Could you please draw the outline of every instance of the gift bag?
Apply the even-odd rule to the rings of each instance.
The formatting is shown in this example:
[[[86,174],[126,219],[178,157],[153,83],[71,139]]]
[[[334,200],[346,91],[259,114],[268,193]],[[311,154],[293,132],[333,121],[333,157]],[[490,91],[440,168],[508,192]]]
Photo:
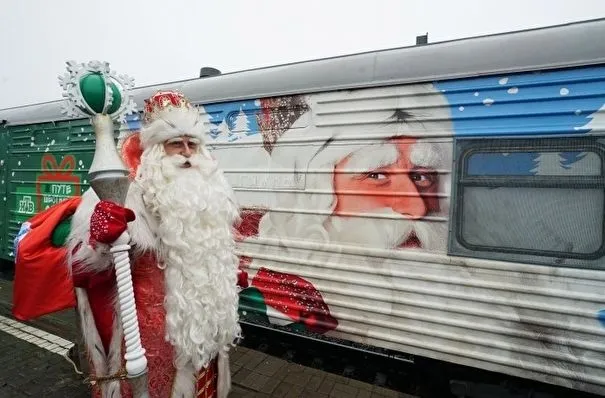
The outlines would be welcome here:
[[[81,197],[74,197],[62,201],[39,213],[27,221],[23,223],[14,243],[15,249],[15,272],[13,292],[13,316],[19,320],[30,320],[37,317],[76,306],[75,294],[73,283],[68,271],[66,260],[67,251],[64,244],[69,230],[69,221],[81,201]]]

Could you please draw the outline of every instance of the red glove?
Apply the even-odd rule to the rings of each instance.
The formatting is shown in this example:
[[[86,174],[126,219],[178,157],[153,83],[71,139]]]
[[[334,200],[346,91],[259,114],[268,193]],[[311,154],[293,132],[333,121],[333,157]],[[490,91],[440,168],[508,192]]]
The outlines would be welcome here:
[[[96,205],[90,220],[90,234],[92,243],[97,242],[106,244],[110,244],[117,240],[122,233],[127,230],[127,223],[135,220],[135,215],[133,211],[109,201],[102,200]]]

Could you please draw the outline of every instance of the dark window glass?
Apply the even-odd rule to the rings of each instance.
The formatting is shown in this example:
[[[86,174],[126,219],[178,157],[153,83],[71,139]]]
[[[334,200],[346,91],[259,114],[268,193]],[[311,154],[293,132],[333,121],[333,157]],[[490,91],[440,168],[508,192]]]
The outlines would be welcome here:
[[[506,253],[546,257],[578,259],[595,259],[602,256],[605,213],[605,195],[603,175],[603,152],[601,146],[592,138],[573,140],[557,139],[474,141],[462,141],[457,148],[458,159],[455,194],[453,198],[455,237],[450,238],[452,254],[468,254],[473,251],[475,256],[509,260]],[[465,249],[467,253],[456,253],[458,247]]]

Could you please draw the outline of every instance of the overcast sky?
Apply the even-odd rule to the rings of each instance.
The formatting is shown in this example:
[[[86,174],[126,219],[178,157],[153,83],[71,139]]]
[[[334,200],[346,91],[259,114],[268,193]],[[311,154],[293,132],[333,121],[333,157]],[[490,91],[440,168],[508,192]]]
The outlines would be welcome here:
[[[65,71],[65,61],[71,59],[82,63],[94,59],[108,61],[117,72],[129,74],[139,86],[198,77],[200,66],[213,66],[224,72],[414,44],[416,36],[428,32],[430,42],[551,25],[576,21],[605,17],[605,0],[457,0],[300,0],[215,0],[100,0],[1,0],[0,33],[0,109],[40,102],[60,99],[62,94],[56,78]]]

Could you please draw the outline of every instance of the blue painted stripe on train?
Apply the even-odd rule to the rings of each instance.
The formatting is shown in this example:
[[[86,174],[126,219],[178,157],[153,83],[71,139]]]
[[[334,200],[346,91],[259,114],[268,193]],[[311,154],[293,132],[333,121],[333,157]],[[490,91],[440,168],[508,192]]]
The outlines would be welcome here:
[[[552,134],[584,134],[590,131],[586,126],[591,120],[591,115],[605,105],[605,67],[600,66],[579,69],[515,74],[437,82],[434,86],[446,96],[451,108],[455,136],[529,135]]]

